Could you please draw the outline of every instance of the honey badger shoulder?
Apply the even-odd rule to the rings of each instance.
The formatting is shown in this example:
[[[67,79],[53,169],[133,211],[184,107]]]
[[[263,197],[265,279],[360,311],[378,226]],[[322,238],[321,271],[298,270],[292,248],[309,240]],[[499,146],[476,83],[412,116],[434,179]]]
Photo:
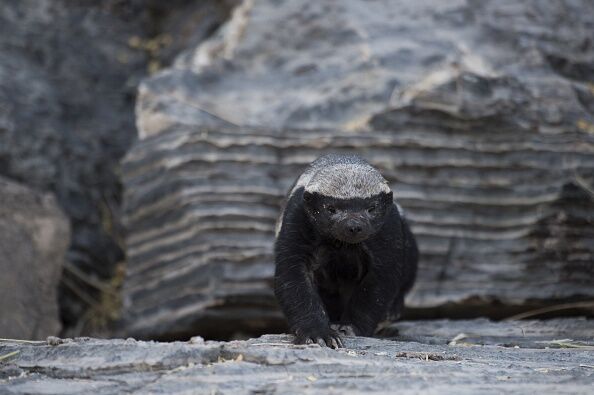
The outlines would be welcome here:
[[[400,208],[396,204],[388,184],[378,170],[357,156],[326,155],[314,161],[295,182],[289,193],[277,227],[275,250],[275,294],[298,343],[317,342],[335,347],[341,346],[341,338],[336,328],[359,335],[371,336],[382,319],[399,315],[406,292],[411,288],[414,281],[418,256],[417,245]]]

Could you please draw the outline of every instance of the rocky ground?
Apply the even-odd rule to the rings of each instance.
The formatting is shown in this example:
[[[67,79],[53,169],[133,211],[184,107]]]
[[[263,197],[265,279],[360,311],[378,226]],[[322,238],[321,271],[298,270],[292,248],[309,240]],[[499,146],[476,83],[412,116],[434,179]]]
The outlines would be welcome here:
[[[0,341],[0,393],[16,394],[33,393],[55,394],[94,393],[98,394],[127,393],[268,394],[348,394],[364,392],[375,393],[425,394],[440,393],[471,394],[508,394],[531,393],[590,394],[594,384],[594,321],[582,319],[561,319],[546,321],[517,321],[496,323],[480,319],[468,321],[426,321],[404,322],[397,324],[400,334],[395,340],[368,338],[346,338],[346,349],[334,350],[315,345],[295,346],[288,335],[268,335],[244,341],[216,342],[194,338],[187,342],[158,343],[132,340],[64,339],[51,338],[41,342],[5,340]]]

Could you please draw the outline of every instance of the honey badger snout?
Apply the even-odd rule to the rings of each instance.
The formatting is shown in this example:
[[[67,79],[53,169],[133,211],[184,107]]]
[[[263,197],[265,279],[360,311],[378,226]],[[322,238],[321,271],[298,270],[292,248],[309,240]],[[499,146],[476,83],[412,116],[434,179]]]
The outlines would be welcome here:
[[[357,243],[362,241],[368,238],[371,234],[371,227],[369,221],[361,215],[357,214],[348,214],[340,223],[340,236],[339,238],[348,243]]]
[[[361,223],[355,219],[348,219],[345,225],[349,233],[354,236],[362,232],[363,231],[363,227]]]

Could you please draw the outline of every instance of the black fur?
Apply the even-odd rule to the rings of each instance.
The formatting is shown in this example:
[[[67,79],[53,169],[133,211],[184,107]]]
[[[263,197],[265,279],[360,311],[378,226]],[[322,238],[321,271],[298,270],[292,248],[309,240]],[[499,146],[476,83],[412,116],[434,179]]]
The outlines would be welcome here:
[[[275,243],[276,270],[275,275],[275,294],[288,321],[290,329],[296,336],[296,343],[316,342],[333,347],[342,346],[340,334],[333,324],[363,336],[373,336],[379,322],[387,318],[396,318],[400,315],[405,294],[410,290],[415,279],[418,255],[416,242],[405,219],[400,214],[389,193],[367,198],[337,199],[308,193],[302,185],[291,193],[283,213],[281,227]],[[341,223],[359,222],[366,239],[348,239]],[[340,218],[349,216],[347,221]]]

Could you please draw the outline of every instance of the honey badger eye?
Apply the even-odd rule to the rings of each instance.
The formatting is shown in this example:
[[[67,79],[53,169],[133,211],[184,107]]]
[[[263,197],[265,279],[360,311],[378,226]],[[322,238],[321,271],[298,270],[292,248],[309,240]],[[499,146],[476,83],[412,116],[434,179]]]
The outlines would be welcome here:
[[[334,206],[328,205],[330,206],[326,206],[326,210],[331,214],[335,214],[336,212],[336,208]]]
[[[367,208],[367,212],[370,213],[374,212],[376,209],[376,205],[372,205]]]

